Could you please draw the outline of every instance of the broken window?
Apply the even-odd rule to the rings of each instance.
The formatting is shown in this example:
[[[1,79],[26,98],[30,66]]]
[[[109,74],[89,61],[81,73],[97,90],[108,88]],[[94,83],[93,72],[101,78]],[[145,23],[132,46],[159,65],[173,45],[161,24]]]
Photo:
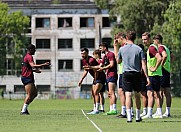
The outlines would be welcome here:
[[[58,70],[73,70],[73,60],[58,60]]]
[[[58,27],[72,27],[72,18],[58,18]]]

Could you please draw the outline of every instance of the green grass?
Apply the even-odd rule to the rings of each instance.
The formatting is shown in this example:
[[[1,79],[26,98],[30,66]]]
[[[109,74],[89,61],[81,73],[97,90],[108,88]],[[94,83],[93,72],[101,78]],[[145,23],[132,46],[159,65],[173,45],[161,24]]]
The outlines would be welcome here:
[[[83,99],[77,100],[35,100],[29,107],[30,116],[19,115],[21,107],[23,103],[23,100],[0,100],[0,132],[65,132],[63,131],[70,132],[96,132],[98,131],[93,125],[83,114],[81,110],[82,108],[86,113],[92,109],[92,100],[90,99],[87,100]],[[181,128],[181,98],[173,98],[173,102],[171,110],[172,118],[156,119],[145,119],[140,123],[136,123],[134,118],[133,123],[127,123],[125,119],[118,119],[113,116],[106,116],[101,114],[97,115],[86,115],[104,132],[115,132],[120,131],[122,132],[127,131],[132,132],[130,131],[139,132],[152,132],[150,131],[159,132],[163,131],[166,132],[179,132]],[[107,111],[109,109],[108,100],[106,100],[106,104],[105,107]],[[120,112],[120,104],[118,100],[118,109]],[[165,112],[165,105],[163,108],[163,112]]]

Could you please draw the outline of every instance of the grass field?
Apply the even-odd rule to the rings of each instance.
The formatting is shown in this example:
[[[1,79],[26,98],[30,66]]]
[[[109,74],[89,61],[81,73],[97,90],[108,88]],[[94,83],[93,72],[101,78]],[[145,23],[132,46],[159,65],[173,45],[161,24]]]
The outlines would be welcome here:
[[[86,113],[92,109],[92,99],[64,100],[35,100],[29,107],[30,116],[20,115],[20,110],[24,100],[0,100],[0,132],[66,132],[95,132],[99,130],[92,124],[94,123],[101,131],[106,132],[119,132],[117,131],[125,132],[123,131],[130,132],[132,131],[137,132],[163,132],[161,131],[168,132],[181,132],[181,98],[173,98],[173,102],[171,111],[172,113],[172,118],[154,119],[146,119],[139,123],[136,123],[134,118],[133,123],[127,123],[125,119],[116,119],[114,115],[108,116],[100,114],[98,115],[84,115],[82,110]],[[108,100],[106,100],[106,104],[105,107],[107,111],[109,109]],[[118,100],[118,111],[120,111],[120,105]],[[165,105],[163,108],[163,113],[165,110]],[[90,120],[85,117],[87,116]]]

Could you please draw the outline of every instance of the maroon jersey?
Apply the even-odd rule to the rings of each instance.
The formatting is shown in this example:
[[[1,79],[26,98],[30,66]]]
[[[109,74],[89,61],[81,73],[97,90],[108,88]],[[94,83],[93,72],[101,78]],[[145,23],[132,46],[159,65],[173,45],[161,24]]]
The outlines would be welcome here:
[[[114,53],[110,51],[103,57],[102,62],[102,64],[105,65],[105,66],[110,64],[110,61],[114,61],[114,66],[113,67],[106,70],[107,78],[112,77],[118,78],[117,77],[117,64]]]
[[[164,47],[162,46],[161,45],[158,49],[159,52],[162,57],[162,52],[165,51],[166,51]]]
[[[149,52],[150,58],[156,57],[155,56],[158,52],[156,48],[154,46],[150,46],[149,48]]]
[[[23,77],[34,78],[33,72],[32,68],[29,63],[34,62],[32,55],[31,55],[28,53],[27,53],[24,58],[22,64],[22,75]]]
[[[96,61],[96,59],[90,56],[88,56],[88,60],[84,59],[82,61],[83,66],[89,65],[92,66],[96,66],[100,64]],[[104,72],[97,72],[99,73],[97,78],[95,79],[97,80],[101,80],[105,78],[104,76],[105,76]],[[93,78],[95,78],[95,72],[91,69],[89,70],[88,71]]]

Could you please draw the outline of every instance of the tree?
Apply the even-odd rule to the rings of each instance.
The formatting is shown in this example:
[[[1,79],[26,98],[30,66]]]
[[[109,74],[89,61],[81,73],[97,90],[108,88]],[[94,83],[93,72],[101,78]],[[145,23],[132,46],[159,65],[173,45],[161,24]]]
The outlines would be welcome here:
[[[29,25],[30,20],[29,19],[26,15],[25,17],[21,11],[20,11],[9,13],[10,11],[10,9],[7,4],[0,2],[0,43],[1,43],[0,47],[1,55],[2,59],[0,65],[0,75],[5,75],[7,70],[6,68],[7,54],[13,61],[13,62],[11,66],[12,70],[18,71],[17,70],[21,71],[20,70],[22,57],[24,47],[25,48],[27,40],[25,34]]]
[[[164,24],[160,27],[162,27],[162,30],[164,41],[165,44],[172,49],[172,51],[176,57],[175,63],[174,61],[172,64],[172,79],[174,83],[173,84],[174,89],[172,90],[175,95],[177,96],[181,96],[181,43],[180,45],[181,39],[181,5],[181,1],[179,0],[174,0],[174,1],[170,3],[169,7],[166,11],[164,15]]]
[[[136,31],[138,37],[141,37],[142,33],[146,31],[151,31],[153,27],[155,22],[159,23],[157,24],[162,24],[164,19],[162,15],[165,11],[167,8],[169,4],[169,1],[167,0],[138,0],[140,1],[134,0],[115,0],[115,1],[111,10],[110,11],[110,15],[113,16],[121,16],[121,24],[123,25],[120,29],[125,31],[132,30]]]

